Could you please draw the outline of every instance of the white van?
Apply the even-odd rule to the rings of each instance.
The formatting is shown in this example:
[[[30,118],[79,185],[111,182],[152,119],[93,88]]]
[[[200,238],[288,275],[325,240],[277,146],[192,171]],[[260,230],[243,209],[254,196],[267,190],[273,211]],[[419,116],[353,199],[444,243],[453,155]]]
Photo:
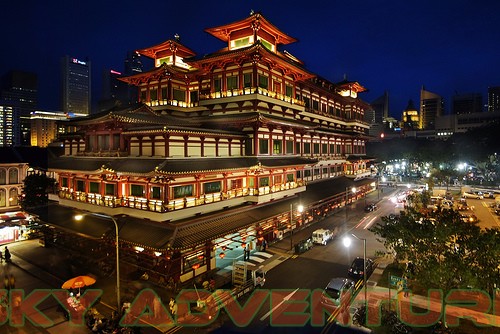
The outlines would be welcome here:
[[[312,234],[312,237],[313,243],[318,244],[325,245],[333,238],[334,234],[332,231],[325,229],[317,229],[319,230],[315,230]]]

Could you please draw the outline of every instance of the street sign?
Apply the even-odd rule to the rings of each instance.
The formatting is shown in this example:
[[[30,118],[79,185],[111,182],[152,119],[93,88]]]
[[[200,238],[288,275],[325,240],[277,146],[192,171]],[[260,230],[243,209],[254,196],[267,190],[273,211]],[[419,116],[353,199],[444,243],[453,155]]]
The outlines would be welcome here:
[[[405,287],[407,283],[407,280],[404,278],[392,275],[390,275],[390,285],[393,286],[397,286],[399,282],[402,282]]]

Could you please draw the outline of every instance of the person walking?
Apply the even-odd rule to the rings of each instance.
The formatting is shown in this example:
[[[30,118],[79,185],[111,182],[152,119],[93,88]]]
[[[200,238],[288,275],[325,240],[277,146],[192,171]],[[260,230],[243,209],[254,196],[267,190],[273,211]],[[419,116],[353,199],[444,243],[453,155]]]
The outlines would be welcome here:
[[[5,260],[7,263],[11,261],[11,255],[9,250],[6,245],[5,248],[4,254]]]

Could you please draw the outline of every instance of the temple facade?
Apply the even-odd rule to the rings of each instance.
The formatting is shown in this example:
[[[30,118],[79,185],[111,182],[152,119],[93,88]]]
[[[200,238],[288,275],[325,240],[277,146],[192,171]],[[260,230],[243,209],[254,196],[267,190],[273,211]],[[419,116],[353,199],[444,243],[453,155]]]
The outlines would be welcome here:
[[[216,258],[234,237],[221,241],[221,235],[238,232],[232,228],[202,240],[194,238],[191,244],[178,244],[179,229],[199,225],[202,218],[234,208],[246,208],[292,197],[305,191],[309,184],[344,176],[355,180],[370,176],[370,166],[365,150],[369,125],[363,121],[367,105],[358,95],[367,89],[355,81],[331,82],[307,70],[304,63],[286,51],[282,51],[283,46],[296,41],[269,22],[261,13],[254,13],[239,21],[204,30],[209,34],[227,43],[224,49],[202,56],[196,54],[176,38],[137,51],[140,55],[154,59],[155,68],[120,79],[138,88],[139,101],[134,105],[114,108],[106,112],[65,122],[73,130],[58,138],[63,142],[65,154],[49,163],[49,170],[57,175],[59,204],[76,209],[148,220],[173,231],[163,246],[149,247],[152,252],[160,254],[175,253],[180,257],[179,274],[184,280],[216,266]],[[253,235],[256,243],[261,238],[258,220],[238,228],[246,230],[243,242]],[[203,259],[200,266],[186,259]],[[272,229],[269,238],[274,238]]]

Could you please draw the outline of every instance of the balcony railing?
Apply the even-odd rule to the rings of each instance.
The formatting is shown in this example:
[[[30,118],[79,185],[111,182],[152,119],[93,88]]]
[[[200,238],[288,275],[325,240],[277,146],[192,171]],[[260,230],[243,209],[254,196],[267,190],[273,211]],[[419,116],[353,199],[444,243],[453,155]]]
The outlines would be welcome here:
[[[162,106],[166,105],[171,106],[175,106],[187,108],[190,107],[194,107],[198,106],[198,102],[191,102],[189,103],[184,101],[163,99],[163,100],[144,101],[145,104],[152,107],[158,106]]]
[[[200,100],[207,100],[221,98],[240,96],[246,95],[257,94],[277,99],[286,102],[293,104],[296,104],[300,106],[304,106],[304,102],[301,101],[283,94],[267,90],[267,89],[259,87],[249,87],[241,89],[233,89],[222,91],[214,92],[206,94],[200,94]]]
[[[67,199],[75,201],[87,203],[99,206],[113,207],[125,207],[148,211],[159,212],[166,212],[179,210],[191,207],[201,206],[207,204],[247,196],[253,196],[269,194],[299,187],[303,185],[304,181],[290,182],[283,184],[271,186],[261,187],[257,189],[249,188],[244,188],[232,189],[227,191],[201,195],[200,197],[186,197],[164,201],[157,199],[149,199],[141,197],[129,196],[118,196],[104,195],[93,193],[88,193],[77,191],[64,187],[59,190],[59,198]]]

